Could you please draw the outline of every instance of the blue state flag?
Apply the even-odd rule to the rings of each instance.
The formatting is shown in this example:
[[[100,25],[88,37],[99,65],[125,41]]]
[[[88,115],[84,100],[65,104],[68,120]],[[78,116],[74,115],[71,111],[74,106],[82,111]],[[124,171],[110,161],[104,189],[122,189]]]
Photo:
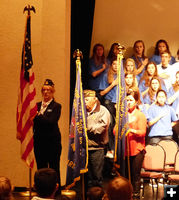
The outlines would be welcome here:
[[[125,138],[128,132],[129,128],[128,123],[127,104],[126,96],[125,79],[123,67],[122,55],[119,55],[118,60],[118,66],[117,75],[118,83],[117,87],[116,106],[116,116],[115,135],[115,145],[114,162],[115,166],[120,169],[120,173],[122,176],[126,176],[125,171],[126,166],[125,165],[125,160],[126,138]]]
[[[69,144],[68,159],[67,170],[66,185],[66,189],[68,189],[74,186],[76,181],[80,180],[80,176],[82,173],[86,173],[88,171],[87,167],[88,163],[88,151],[87,134],[87,130],[86,125],[87,119],[85,103],[83,93],[81,77],[81,64],[80,60],[76,60],[76,83],[73,103],[71,120],[69,138]]]

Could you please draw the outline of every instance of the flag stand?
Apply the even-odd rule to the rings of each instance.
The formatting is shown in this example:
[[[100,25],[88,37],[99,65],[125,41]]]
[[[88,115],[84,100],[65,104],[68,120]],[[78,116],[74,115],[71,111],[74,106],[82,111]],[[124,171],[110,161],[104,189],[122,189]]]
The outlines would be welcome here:
[[[26,197],[30,197],[28,198],[30,199],[35,195],[37,194],[33,192],[32,189],[32,170],[33,169],[29,168],[29,188],[26,188],[26,191],[17,192],[18,194],[18,196]]]

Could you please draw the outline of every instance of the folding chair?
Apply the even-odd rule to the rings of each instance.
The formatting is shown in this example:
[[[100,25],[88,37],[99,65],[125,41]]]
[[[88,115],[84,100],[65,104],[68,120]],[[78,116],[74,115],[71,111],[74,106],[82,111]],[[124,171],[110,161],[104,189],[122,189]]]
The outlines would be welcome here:
[[[166,155],[166,159],[164,171],[165,173],[165,180],[167,180],[167,176],[172,173],[173,173],[175,169],[174,170],[175,157],[176,153],[178,150],[178,146],[176,142],[174,140],[170,139],[165,139],[167,140],[161,140],[158,144],[162,146],[164,148]]]
[[[174,183],[178,185],[179,185],[179,150],[178,150],[175,156],[175,166],[174,164],[175,173],[173,174],[168,175],[168,180],[169,184]]]
[[[153,183],[154,179],[157,185],[157,190],[156,199],[158,196],[158,179],[163,179],[164,175],[163,172],[165,164],[166,155],[164,150],[163,147],[157,144],[149,144],[151,145],[147,145],[145,149],[146,149],[146,154],[145,154],[142,168],[141,173],[141,177],[143,180],[143,191],[142,195],[144,198],[145,180],[151,180],[152,184],[152,189],[154,195],[154,187]]]

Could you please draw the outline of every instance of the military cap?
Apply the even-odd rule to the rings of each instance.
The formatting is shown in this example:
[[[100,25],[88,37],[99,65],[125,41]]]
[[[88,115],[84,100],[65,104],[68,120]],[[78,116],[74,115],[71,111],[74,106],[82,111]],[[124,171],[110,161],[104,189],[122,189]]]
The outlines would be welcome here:
[[[54,84],[52,80],[50,79],[46,79],[44,83],[44,85],[46,85],[54,87]]]
[[[84,92],[84,97],[96,97],[96,92],[93,90],[86,90],[82,91]]]

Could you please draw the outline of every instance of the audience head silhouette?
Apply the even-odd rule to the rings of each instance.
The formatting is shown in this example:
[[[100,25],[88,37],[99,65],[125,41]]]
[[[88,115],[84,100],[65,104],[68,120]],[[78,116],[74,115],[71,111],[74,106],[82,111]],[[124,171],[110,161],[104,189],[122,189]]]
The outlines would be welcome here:
[[[3,176],[1,176],[0,179],[0,200],[10,200],[11,198],[11,191],[12,193],[11,188],[11,183],[9,179]]]
[[[35,188],[39,197],[44,198],[53,198],[55,196],[55,192],[57,191],[59,185],[58,184],[57,175],[55,170],[50,168],[44,168],[40,169],[35,172],[34,179]]]
[[[105,193],[104,192],[103,188],[99,187],[95,186],[97,187],[92,187],[88,190],[87,195],[87,200],[102,200]]]
[[[108,186],[107,187],[107,192],[106,190],[107,195],[107,199],[112,200],[130,200],[132,199],[132,195],[133,189],[131,183],[128,181],[129,180],[121,176],[115,178],[111,181],[110,181]]]

